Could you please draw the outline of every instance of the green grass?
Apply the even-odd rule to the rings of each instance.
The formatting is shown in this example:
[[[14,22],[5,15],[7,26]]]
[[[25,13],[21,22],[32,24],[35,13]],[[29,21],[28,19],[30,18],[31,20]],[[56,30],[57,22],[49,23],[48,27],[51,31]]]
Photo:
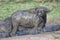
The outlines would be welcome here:
[[[45,6],[51,9],[53,11],[49,13],[48,16],[48,17],[56,19],[60,17],[60,7],[55,6],[57,5],[53,6],[53,5],[49,3],[44,3],[44,4],[32,2],[30,3],[23,3],[25,4],[19,3],[12,3],[0,4],[0,20],[3,20],[8,17],[12,15],[11,14],[17,10],[21,10],[33,8],[39,6]]]
[[[57,8],[54,8],[52,12],[49,14],[48,13],[48,18],[56,19],[60,19],[60,7],[55,7]]]

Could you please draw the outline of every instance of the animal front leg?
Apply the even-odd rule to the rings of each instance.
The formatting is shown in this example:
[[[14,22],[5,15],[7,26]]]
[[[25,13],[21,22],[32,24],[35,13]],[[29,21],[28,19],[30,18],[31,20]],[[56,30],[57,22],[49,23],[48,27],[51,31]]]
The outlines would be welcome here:
[[[6,37],[10,37],[9,33],[7,31],[6,36]]]
[[[33,29],[32,27],[32,30],[30,30],[30,34],[37,34],[38,32],[38,24],[36,23]]]
[[[40,31],[45,32],[45,25],[43,21],[39,26],[39,30],[41,27],[42,30]]]
[[[42,32],[46,31],[45,30],[45,23],[43,18],[42,17],[38,17],[40,18],[39,21],[40,19],[38,27],[39,33]]]
[[[35,27],[33,29],[36,35],[37,32],[38,34],[38,24],[35,24]]]

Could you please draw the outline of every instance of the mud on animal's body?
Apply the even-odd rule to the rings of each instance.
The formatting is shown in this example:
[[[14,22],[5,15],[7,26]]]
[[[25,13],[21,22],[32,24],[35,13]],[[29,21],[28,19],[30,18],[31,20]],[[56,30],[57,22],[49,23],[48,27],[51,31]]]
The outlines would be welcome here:
[[[22,14],[21,12],[21,15],[16,15],[16,18],[12,19],[15,21],[16,21],[21,25],[25,27],[29,27],[34,26],[35,22],[39,21],[38,15],[37,17],[35,14],[30,14],[26,13]],[[20,18],[18,17],[20,16]],[[16,20],[14,20],[14,19],[15,19]]]
[[[41,26],[42,28],[44,28],[46,22],[46,14],[49,11],[47,8],[42,7],[43,10],[40,9],[40,8],[31,9],[31,10],[18,10],[18,11],[14,12],[14,14],[12,16],[13,31],[12,32],[13,34],[15,34],[19,25],[24,27],[34,27],[35,32],[39,26]],[[31,10],[34,10],[34,11],[31,11]],[[40,25],[41,23],[42,25]],[[42,11],[44,11],[42,12]],[[44,13],[43,12],[44,12]],[[33,30],[32,31],[33,31]]]
[[[40,20],[42,20],[38,18],[40,17],[36,16],[36,14],[27,13],[29,12],[27,11],[26,11],[24,12],[21,13],[21,11],[18,15],[14,16],[16,17],[12,16],[12,20],[13,26],[16,27],[18,26],[18,24],[25,27],[34,27],[34,26],[38,27],[39,21]],[[37,28],[34,28],[35,31]],[[17,28],[15,28],[14,32],[16,29]],[[20,15],[19,16],[19,14],[20,14]]]

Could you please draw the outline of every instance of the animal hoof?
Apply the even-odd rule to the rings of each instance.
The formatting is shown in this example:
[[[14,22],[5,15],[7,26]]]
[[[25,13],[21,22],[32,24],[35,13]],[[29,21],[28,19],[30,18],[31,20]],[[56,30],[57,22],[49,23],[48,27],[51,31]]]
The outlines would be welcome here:
[[[15,34],[11,33],[10,34],[11,38],[13,36],[17,36]]]

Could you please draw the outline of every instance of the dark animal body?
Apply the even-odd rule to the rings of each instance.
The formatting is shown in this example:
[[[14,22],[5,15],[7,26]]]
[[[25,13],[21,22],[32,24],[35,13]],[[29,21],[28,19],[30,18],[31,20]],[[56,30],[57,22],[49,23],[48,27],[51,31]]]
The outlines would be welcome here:
[[[29,13],[29,12],[25,10],[23,11],[18,11],[18,14],[12,16],[12,20],[13,26],[15,29],[14,28],[13,33],[17,28],[19,25],[25,27],[34,27],[34,30],[37,30],[37,28],[42,20],[42,18],[40,18],[35,14]],[[40,20],[41,20],[41,21],[40,22]],[[35,29],[35,27],[36,27],[36,28]],[[32,29],[32,31],[33,31],[33,30]]]
[[[12,21],[13,27],[12,34],[16,34],[16,33],[18,26],[27,27],[33,27],[33,30],[30,31],[30,33],[35,32],[33,31],[37,32],[38,28],[38,27],[42,27],[42,30],[44,28],[46,21],[46,13],[50,11],[50,10],[44,7],[40,7],[42,8],[35,8],[27,10],[19,10],[13,13],[12,17]]]

